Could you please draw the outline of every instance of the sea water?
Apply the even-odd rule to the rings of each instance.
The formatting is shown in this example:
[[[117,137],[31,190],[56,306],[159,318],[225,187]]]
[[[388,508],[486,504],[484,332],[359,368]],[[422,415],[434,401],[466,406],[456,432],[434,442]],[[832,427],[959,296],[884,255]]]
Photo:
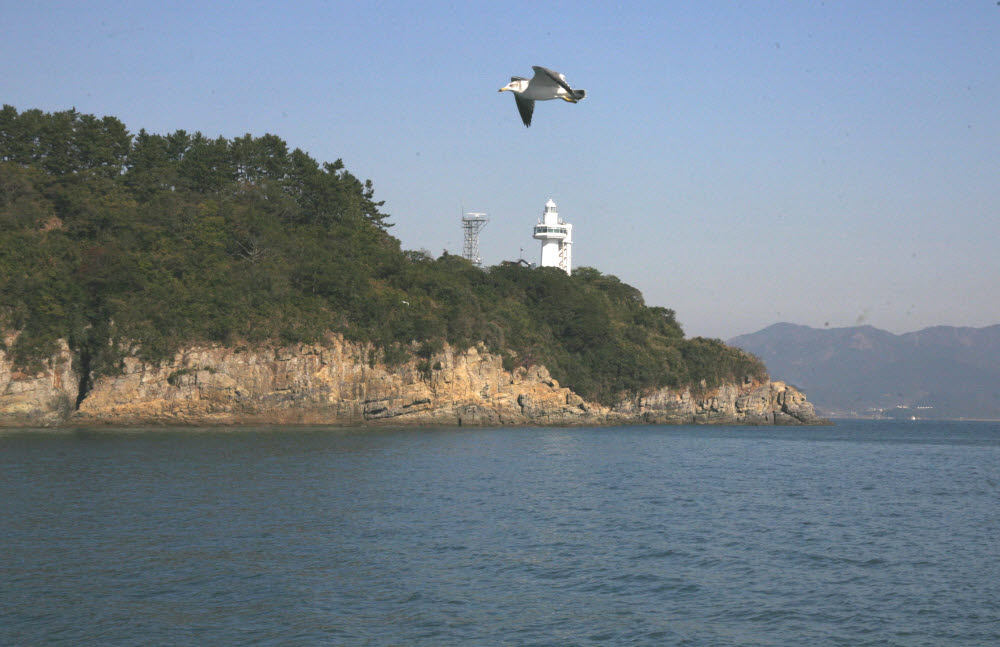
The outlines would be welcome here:
[[[841,422],[831,427],[677,427],[352,430],[307,428],[12,431],[0,433],[0,645],[1000,645],[1000,423]]]

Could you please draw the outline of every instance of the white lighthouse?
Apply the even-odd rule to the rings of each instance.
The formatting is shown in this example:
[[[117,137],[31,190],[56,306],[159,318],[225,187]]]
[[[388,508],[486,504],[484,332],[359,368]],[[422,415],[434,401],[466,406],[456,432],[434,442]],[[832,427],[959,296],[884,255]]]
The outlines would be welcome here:
[[[533,237],[541,241],[541,254],[540,267],[558,267],[570,275],[571,267],[572,225],[563,221],[559,216],[554,201],[550,198],[545,206],[542,218],[534,228]]]

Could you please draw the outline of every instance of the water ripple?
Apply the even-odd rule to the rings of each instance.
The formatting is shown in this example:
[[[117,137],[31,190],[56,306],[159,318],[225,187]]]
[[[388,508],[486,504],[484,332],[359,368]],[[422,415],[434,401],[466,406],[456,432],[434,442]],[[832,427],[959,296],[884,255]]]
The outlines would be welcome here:
[[[854,423],[819,429],[673,427],[608,429],[396,430],[259,429],[236,434],[196,431],[0,433],[0,645],[297,644],[364,645],[986,645],[1000,644],[1000,498],[991,483],[1000,483],[1000,427],[994,424],[920,425]]]

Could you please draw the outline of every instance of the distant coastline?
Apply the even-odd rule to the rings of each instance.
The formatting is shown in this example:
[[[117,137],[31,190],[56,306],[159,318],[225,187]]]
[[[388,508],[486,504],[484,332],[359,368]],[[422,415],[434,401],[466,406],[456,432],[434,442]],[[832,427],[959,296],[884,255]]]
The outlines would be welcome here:
[[[772,371],[808,393],[818,412],[830,418],[868,419],[873,418],[899,419],[1000,421],[1000,401],[996,385],[1000,383],[1000,324],[981,328],[938,326],[899,335],[869,326],[820,329],[780,322],[755,333],[732,338],[727,343],[760,357]]]

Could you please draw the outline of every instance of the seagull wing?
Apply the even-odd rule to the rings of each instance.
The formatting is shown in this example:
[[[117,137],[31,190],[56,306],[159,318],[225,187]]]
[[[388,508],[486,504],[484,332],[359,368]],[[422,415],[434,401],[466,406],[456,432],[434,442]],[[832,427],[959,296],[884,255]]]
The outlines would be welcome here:
[[[564,75],[540,66],[533,66],[532,69],[536,72],[532,80],[532,84],[539,82],[546,84],[554,84],[560,86],[567,91],[572,101],[576,94],[566,81]]]
[[[535,101],[530,99],[525,99],[520,95],[515,93],[514,98],[519,112],[523,122],[526,127],[530,127]]]

